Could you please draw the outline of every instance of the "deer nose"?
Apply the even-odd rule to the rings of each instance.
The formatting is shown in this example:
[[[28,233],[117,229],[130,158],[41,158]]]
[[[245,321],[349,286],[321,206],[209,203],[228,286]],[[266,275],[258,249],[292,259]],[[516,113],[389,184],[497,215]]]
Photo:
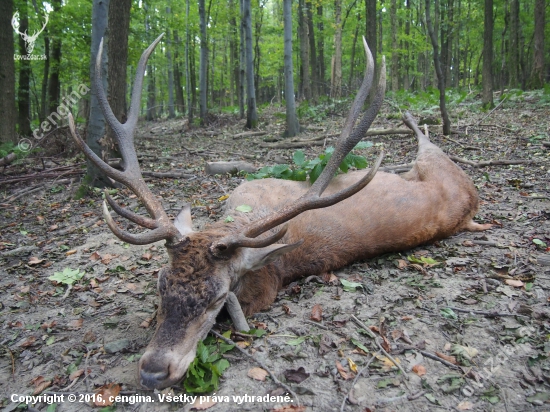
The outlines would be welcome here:
[[[140,381],[141,385],[149,389],[160,389],[166,387],[163,384],[167,379],[169,375],[168,367],[164,370],[159,370],[155,371],[153,370],[149,371],[142,368],[140,371]]]

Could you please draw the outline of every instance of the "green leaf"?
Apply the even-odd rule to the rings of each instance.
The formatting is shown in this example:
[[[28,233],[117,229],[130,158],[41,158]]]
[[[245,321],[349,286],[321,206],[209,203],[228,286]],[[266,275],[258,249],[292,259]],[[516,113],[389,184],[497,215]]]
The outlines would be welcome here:
[[[355,146],[353,150],[356,150],[369,148],[373,146],[373,142],[371,141],[361,141]]]
[[[234,222],[234,218],[232,216],[228,215],[225,219],[224,221],[225,223],[229,223]]]
[[[293,156],[293,161],[297,166],[301,166],[304,164],[305,160],[305,155],[303,151],[299,150],[295,152]]]
[[[340,279],[341,282],[345,291],[355,292],[358,287],[364,288],[363,287],[363,285],[361,283],[353,282],[348,281],[344,279]]]
[[[237,211],[244,213],[248,213],[252,211],[253,210],[251,206],[244,204],[239,206],[238,206],[234,209]]]
[[[309,336],[301,336],[299,337],[286,342],[286,344],[293,346],[296,346],[304,342],[308,337]]]
[[[532,239],[532,242],[536,244],[538,246],[546,248],[547,246],[547,244],[541,240],[536,238]]]
[[[61,272],[54,272],[54,274],[47,279],[60,283],[64,284],[71,285],[79,280],[84,276],[84,272],[82,272],[78,269],[72,270],[74,269],[66,268]]]
[[[289,178],[290,180],[299,181],[306,181],[307,179],[307,174],[305,170],[294,170]]]
[[[365,352],[368,353],[370,352],[361,342],[353,338],[351,338],[351,342],[356,346]]]
[[[246,334],[259,338],[267,334],[267,331],[263,329],[251,329],[247,332],[245,332]]]
[[[444,308],[440,310],[440,314],[444,317],[450,319],[454,319],[454,320],[458,319],[458,318],[457,314],[451,309],[449,308]]]
[[[55,336],[50,336],[46,341],[46,345],[48,346],[52,345],[55,341]]]
[[[323,169],[323,165],[320,163],[318,163],[313,169],[310,174],[310,183],[314,183],[320,175],[321,174]]]

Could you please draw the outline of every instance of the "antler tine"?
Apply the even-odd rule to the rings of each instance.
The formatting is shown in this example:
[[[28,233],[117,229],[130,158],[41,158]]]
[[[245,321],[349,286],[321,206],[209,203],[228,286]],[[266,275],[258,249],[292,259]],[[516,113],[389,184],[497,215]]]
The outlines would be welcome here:
[[[123,171],[116,170],[107,164],[92,151],[77,133],[72,115],[69,113],[69,124],[71,133],[77,144],[87,157],[101,170],[108,176],[114,180],[124,184],[133,191],[144,205],[153,219],[141,216],[119,206],[106,193],[106,199],[114,210],[120,215],[143,227],[153,229],[152,231],[136,235],[123,231],[117,227],[108,210],[105,201],[103,205],[104,216],[110,228],[117,237],[129,243],[136,244],[146,244],[165,239],[170,243],[176,243],[181,236],[177,228],[169,219],[160,202],[150,190],[143,179],[133,143],[133,136],[139,110],[139,103],[146,64],[149,56],[162,37],[161,34],[142,54],[137,71],[133,90],[132,103],[133,117],[128,118],[133,120],[122,125],[115,117],[109,105],[101,80],[101,60],[103,40],[101,40],[96,61],[96,67],[94,81],[94,86],[100,106],[108,124],[112,127],[123,158]]]
[[[386,83],[385,61],[383,57],[378,87],[373,102],[355,129],[351,130],[358,116],[359,111],[370,91],[373,79],[374,64],[366,41],[364,41],[365,50],[368,57],[367,72],[360,90],[355,100],[336,148],[322,174],[306,193],[289,205],[270,215],[249,224],[240,234],[227,236],[212,245],[212,250],[222,254],[240,247],[265,247],[283,237],[286,231],[286,226],[273,236],[256,239],[256,237],[308,210],[327,207],[339,202],[363,189],[374,177],[384,156],[383,150],[367,175],[354,184],[332,195],[321,198],[321,195],[334,175],[343,159],[363,137],[375,118],[383,102]]]

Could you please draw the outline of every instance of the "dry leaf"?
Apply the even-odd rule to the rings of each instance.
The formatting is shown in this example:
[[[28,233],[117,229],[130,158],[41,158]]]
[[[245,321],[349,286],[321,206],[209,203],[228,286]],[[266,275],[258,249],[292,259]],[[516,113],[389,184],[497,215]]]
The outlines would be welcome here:
[[[73,250],[70,250],[65,253],[67,257],[68,256],[75,254],[78,251],[75,249],[71,249]]]
[[[84,372],[84,370],[82,369],[80,369],[73,372],[69,375],[69,378],[71,381],[81,376]]]
[[[102,256],[101,261],[102,264],[107,265],[111,262],[111,260],[118,257],[120,255],[116,255],[106,254]]]
[[[353,374],[346,371],[339,361],[336,361],[336,366],[339,373],[345,381],[346,380],[353,379],[354,377],[354,375]]]
[[[401,319],[401,320],[406,321],[412,320],[414,318],[411,316],[403,316]]]
[[[58,225],[56,224],[52,225],[51,225],[48,230],[49,232],[50,230],[50,232],[58,229]]]
[[[97,251],[95,252],[94,253],[90,255],[89,259],[93,261],[96,261],[101,259],[101,256]]]
[[[264,381],[268,374],[268,372],[263,369],[258,367],[254,367],[248,371],[247,375],[255,380]]]
[[[297,370],[293,369],[289,369],[284,372],[284,375],[287,381],[291,382],[300,383],[309,377],[310,375],[311,374],[307,373],[303,367],[299,367]]]
[[[35,265],[39,264],[44,261],[44,259],[40,259],[34,256],[29,259],[28,265]]]
[[[154,318],[150,317],[141,322],[140,327],[145,328],[149,328],[151,323],[153,319]]]
[[[33,396],[40,394],[43,391],[48,387],[50,386],[52,382],[50,381],[44,381],[37,385],[35,385],[35,388],[33,392]]]
[[[68,323],[67,325],[67,329],[72,330],[77,330],[81,328],[83,324],[83,319],[81,318],[79,319],[73,320]]]
[[[24,348],[32,346],[36,341],[36,337],[32,336],[29,336],[24,342],[19,345],[20,347],[24,347]]]
[[[236,342],[236,345],[242,349],[244,349],[248,347],[249,345],[250,347],[250,342],[246,341],[238,341],[240,342]]]
[[[144,260],[150,260],[153,256],[151,252],[148,251],[144,253],[141,258]]]
[[[406,260],[402,259],[398,259],[397,261],[397,265],[398,269],[402,270],[408,266],[408,262]]]
[[[271,412],[305,412],[306,410],[306,406],[300,405],[302,406],[292,405],[287,405],[280,408],[276,408],[271,410]]]
[[[418,376],[422,376],[426,374],[426,369],[423,365],[417,364],[412,369],[412,371],[418,375]]]
[[[403,331],[401,330],[396,329],[391,332],[392,339],[395,341],[399,340],[400,339],[404,336]]]
[[[322,320],[322,308],[320,304],[316,304],[312,309],[310,319],[317,322],[321,322]]]
[[[462,401],[457,405],[457,409],[460,410],[471,410],[475,407],[474,406],[471,402],[467,401]]]
[[[506,284],[511,286],[514,287],[523,287],[524,285],[524,283],[522,281],[513,279],[506,279],[505,282]]]
[[[111,383],[101,386],[96,392],[96,394],[101,395],[101,400],[100,402],[99,397],[93,402],[94,406],[109,406],[113,404],[109,399],[111,397],[117,397],[121,390],[121,386],[116,383]]]
[[[282,307],[285,313],[285,314],[290,315],[291,313],[290,307],[288,305],[284,304],[283,303]]]
[[[352,359],[348,357],[347,359],[348,363],[348,364],[350,368],[354,373],[358,373],[358,369],[356,364],[355,363]]]
[[[191,407],[192,410],[204,410],[208,409],[217,404],[218,403],[210,400],[202,401],[201,401],[199,397],[195,400],[195,401]]]
[[[456,357],[447,355],[437,352],[435,352],[436,355],[442,359],[443,359],[455,365],[457,365]]]
[[[41,329],[45,330],[49,329],[53,329],[56,325],[57,323],[55,320],[50,322],[45,322],[41,325]]]

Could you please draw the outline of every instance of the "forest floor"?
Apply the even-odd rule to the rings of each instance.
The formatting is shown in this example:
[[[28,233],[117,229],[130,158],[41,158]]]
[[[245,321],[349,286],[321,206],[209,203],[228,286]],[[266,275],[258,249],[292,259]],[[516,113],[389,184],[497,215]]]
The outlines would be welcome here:
[[[542,143],[550,139],[550,104],[528,93],[507,100],[491,114],[480,110],[479,100],[452,106],[451,117],[458,133],[444,139],[438,126],[430,126],[430,138],[448,154],[477,162],[489,160],[525,160],[522,164],[478,167],[460,163],[477,186],[482,201],[476,221],[495,224],[492,229],[479,233],[464,232],[433,244],[356,263],[323,278],[324,282],[302,280],[281,291],[271,309],[249,318],[250,323],[268,332],[246,349],[298,394],[300,403],[236,403],[231,396],[264,395],[278,389],[271,379],[255,380],[248,373],[259,365],[234,349],[225,355],[231,364],[222,377],[212,411],[274,410],[279,411],[441,411],[445,410],[508,411],[550,410],[550,209],[550,152]],[[108,384],[123,394],[157,395],[139,389],[136,378],[137,363],[155,328],[156,278],[159,268],[168,262],[163,243],[132,247],[115,238],[101,219],[101,191],[93,191],[75,201],[82,174],[73,174],[60,167],[83,162],[82,155],[43,163],[48,169],[57,168],[48,179],[12,181],[43,167],[38,160],[7,167],[0,176],[0,403],[8,412],[25,406],[11,400],[12,395],[65,394],[65,402],[49,407],[43,401],[28,410],[66,411],[91,409],[85,396]],[[286,160],[290,164],[294,150],[260,148],[266,137],[279,138],[285,125],[278,108],[263,108],[259,129],[267,132],[265,136],[233,137],[243,132],[243,122],[230,115],[216,115],[210,127],[189,129],[185,119],[140,124],[136,142],[143,171],[184,171],[191,178],[147,178],[154,192],[162,197],[165,209],[173,216],[189,201],[197,228],[223,216],[223,197],[242,181],[242,176],[207,176],[204,171],[205,161],[247,160],[259,167]],[[387,154],[383,165],[404,164],[413,161],[417,147],[412,135],[369,136],[375,146],[357,151],[373,161],[383,145]],[[318,121],[301,122],[314,127],[299,138],[311,138],[338,133],[343,125],[345,106]],[[172,410],[192,407],[183,403],[159,403],[117,403],[116,410]],[[392,105],[385,104],[373,127],[386,128],[401,126]],[[85,275],[70,288],[49,279],[52,275],[78,269]],[[352,318],[352,314],[367,326],[401,367],[400,371]],[[314,305],[322,307],[322,322],[311,321]],[[309,158],[325,150],[320,145],[303,149]],[[343,286],[341,279],[362,284],[354,290]],[[69,394],[76,395],[76,403],[66,401]],[[183,394],[182,386],[167,390]],[[331,145],[335,137],[319,141]],[[135,201],[125,189],[130,205]],[[412,111],[418,120],[423,113]]]

